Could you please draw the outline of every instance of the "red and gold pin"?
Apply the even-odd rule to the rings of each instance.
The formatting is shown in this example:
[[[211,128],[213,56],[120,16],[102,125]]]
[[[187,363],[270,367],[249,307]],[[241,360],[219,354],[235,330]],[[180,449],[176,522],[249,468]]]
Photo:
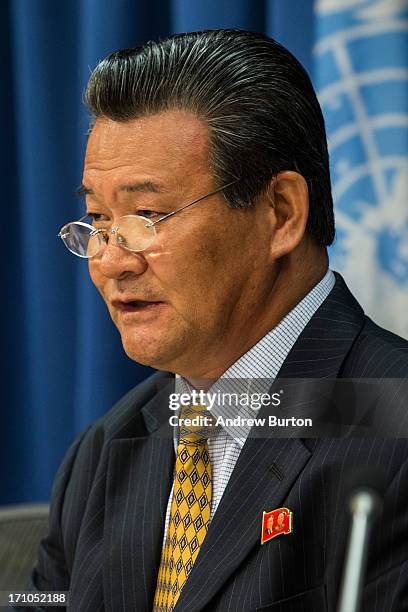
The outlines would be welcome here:
[[[262,523],[261,544],[263,544],[279,535],[292,533],[293,527],[293,513],[286,507],[273,510],[269,512],[263,512]]]

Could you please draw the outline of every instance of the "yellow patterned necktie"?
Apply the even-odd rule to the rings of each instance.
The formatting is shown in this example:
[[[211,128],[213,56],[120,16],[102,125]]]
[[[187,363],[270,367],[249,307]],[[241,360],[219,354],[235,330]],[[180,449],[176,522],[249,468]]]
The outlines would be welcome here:
[[[175,476],[169,523],[165,543],[163,548],[154,601],[153,612],[172,612],[191,571],[207,532],[210,519],[212,492],[212,481],[211,466],[207,441],[210,428],[203,425],[202,416],[210,417],[204,406],[195,405],[182,408],[181,418],[199,417],[200,425],[180,426],[180,436],[177,452],[175,468]]]

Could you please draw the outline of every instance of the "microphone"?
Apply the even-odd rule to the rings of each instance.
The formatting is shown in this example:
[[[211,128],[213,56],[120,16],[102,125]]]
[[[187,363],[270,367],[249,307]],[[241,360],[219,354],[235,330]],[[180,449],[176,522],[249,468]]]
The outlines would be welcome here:
[[[383,505],[383,497],[387,484],[384,471],[368,466],[362,466],[355,470],[348,482],[348,508],[351,515],[351,524],[341,587],[338,612],[358,612],[360,608],[362,589],[366,568],[367,553],[370,533],[373,522],[381,514]]]

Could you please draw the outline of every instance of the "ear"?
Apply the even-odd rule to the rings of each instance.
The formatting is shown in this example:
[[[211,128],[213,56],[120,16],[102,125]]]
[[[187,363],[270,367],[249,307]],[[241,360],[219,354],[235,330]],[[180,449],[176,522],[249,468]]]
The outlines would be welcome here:
[[[309,198],[308,189],[306,181],[302,175],[293,171],[285,171],[278,174],[274,179],[269,191],[269,198],[270,204],[274,211],[275,219],[275,226],[273,238],[271,245],[271,254],[275,260],[292,252],[299,244],[305,235],[306,227],[309,211]]]

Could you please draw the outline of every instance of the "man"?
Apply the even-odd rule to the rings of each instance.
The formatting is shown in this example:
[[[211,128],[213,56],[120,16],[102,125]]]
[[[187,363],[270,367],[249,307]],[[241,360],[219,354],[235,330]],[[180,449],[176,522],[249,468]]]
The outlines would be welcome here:
[[[408,447],[406,440],[298,437],[287,432],[282,438],[266,426],[256,435],[244,419],[234,428],[220,424],[212,430],[169,426],[169,393],[215,391],[235,379],[269,390],[286,391],[272,380],[407,377],[408,343],[375,325],[363,312],[340,276],[328,270],[327,246],[334,240],[334,227],[326,138],[320,109],[306,72],[282,46],[261,35],[240,31],[216,30],[181,35],[137,49],[116,52],[98,65],[89,82],[86,99],[93,118],[82,177],[88,218],[65,225],[60,234],[71,252],[88,258],[91,278],[104,299],[129,357],[161,371],[134,389],[75,442],[61,466],[54,486],[49,535],[42,543],[32,583],[39,590],[70,590],[72,611],[167,610],[193,611],[306,610],[316,612],[336,609],[348,525],[340,482],[350,467],[368,464],[386,469],[385,524],[372,538],[363,598],[365,611],[404,610],[408,607],[407,487]],[[261,544],[262,514],[283,507],[292,513],[291,531]],[[207,404],[193,402],[177,415],[203,416]],[[211,416],[229,413],[217,400]],[[399,401],[395,394],[384,402],[384,412]],[[270,414],[270,405],[260,408],[259,416]]]

